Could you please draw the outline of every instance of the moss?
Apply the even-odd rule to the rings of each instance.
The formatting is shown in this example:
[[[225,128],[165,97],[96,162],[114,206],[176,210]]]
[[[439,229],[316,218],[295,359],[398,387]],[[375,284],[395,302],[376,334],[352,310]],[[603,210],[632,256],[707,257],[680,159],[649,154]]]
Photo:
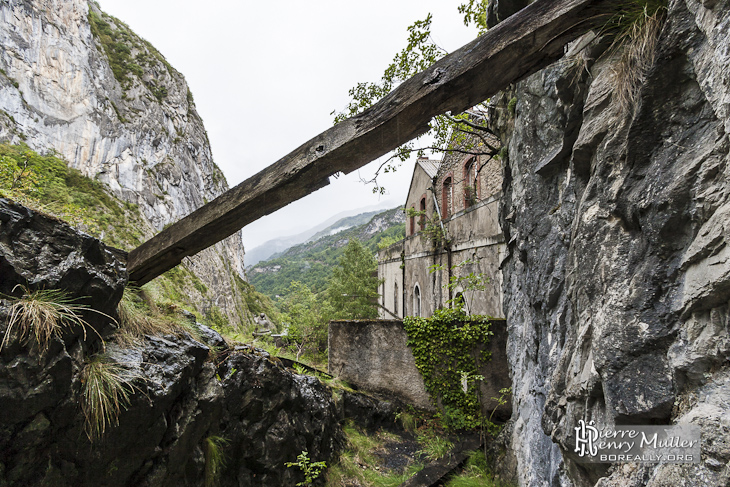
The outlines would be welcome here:
[[[514,97],[509,100],[507,108],[508,108],[508,111],[511,116],[515,116],[516,110],[517,99],[518,98]]]

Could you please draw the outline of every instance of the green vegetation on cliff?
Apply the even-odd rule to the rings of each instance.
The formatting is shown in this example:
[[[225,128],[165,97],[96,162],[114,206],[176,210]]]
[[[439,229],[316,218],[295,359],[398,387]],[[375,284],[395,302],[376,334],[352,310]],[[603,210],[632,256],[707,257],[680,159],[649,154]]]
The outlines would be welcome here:
[[[167,88],[156,83],[153,77],[142,79],[145,72],[145,67],[151,67],[155,64],[161,64],[170,74],[177,73],[161,54],[148,42],[137,36],[125,23],[114,17],[101,12],[97,13],[90,5],[88,18],[92,33],[99,42],[108,60],[115,77],[125,91],[131,87],[135,75],[148,88],[159,102],[168,96]]]
[[[0,144],[0,196],[14,200],[34,210],[48,214],[67,222],[72,226],[101,240],[111,246],[128,252],[153,235],[155,231],[147,222],[137,205],[125,202],[110,193],[103,183],[86,177],[79,171],[69,167],[66,161],[53,152],[42,155],[23,145]],[[205,321],[222,330],[231,327],[241,330],[240,324],[229,324],[227,319],[220,317],[220,311],[214,306],[208,307],[206,314],[199,311],[203,302],[215,302],[209,290],[196,274],[183,263],[143,287],[152,301],[162,310],[185,309],[196,314],[201,321]],[[229,269],[232,287],[238,290],[242,298],[238,304],[240,316],[251,316],[262,312],[269,313],[272,306],[270,299],[255,292],[253,288],[236,274],[233,269]]]
[[[130,249],[141,243],[143,239],[142,230],[143,226],[142,217],[136,205],[124,202],[109,193],[102,183],[83,176],[81,172],[68,166],[54,151],[42,156],[25,145],[0,144],[0,196],[9,198],[34,209],[55,216],[117,248]]]

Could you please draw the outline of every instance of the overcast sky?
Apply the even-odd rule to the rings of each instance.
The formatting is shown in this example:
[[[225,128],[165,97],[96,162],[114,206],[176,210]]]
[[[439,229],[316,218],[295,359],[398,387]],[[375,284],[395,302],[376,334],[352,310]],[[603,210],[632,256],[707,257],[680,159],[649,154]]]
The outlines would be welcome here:
[[[232,187],[266,167],[332,125],[331,111],[343,109],[348,101],[347,91],[359,81],[377,81],[393,56],[406,45],[408,25],[432,12],[434,18],[432,26],[435,41],[450,53],[476,37],[476,29],[464,27],[457,9],[460,1],[426,0],[371,0],[367,2],[353,2],[340,0],[258,1],[213,0],[205,3],[191,0],[99,0],[102,10],[124,21],[139,35],[152,43],[186,78],[210,138],[214,158]],[[244,228],[244,245],[251,249],[272,238],[299,233],[340,212],[379,204],[388,209],[404,203],[412,171],[412,162],[380,182],[389,190],[385,196],[373,195],[371,187],[360,182],[360,177],[371,178],[378,162],[332,181],[330,185]]]

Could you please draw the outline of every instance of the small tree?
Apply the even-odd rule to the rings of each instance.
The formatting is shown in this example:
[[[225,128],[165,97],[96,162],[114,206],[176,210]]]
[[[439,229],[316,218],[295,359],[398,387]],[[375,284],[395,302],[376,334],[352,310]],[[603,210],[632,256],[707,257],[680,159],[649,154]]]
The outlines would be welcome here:
[[[328,285],[327,294],[329,300],[332,304],[336,318],[345,319],[365,319],[376,318],[378,314],[376,304],[378,296],[377,289],[378,284],[377,273],[377,263],[371,252],[367,249],[356,239],[351,239],[333,271]]]
[[[329,303],[319,295],[314,294],[307,285],[297,281],[292,281],[286,296],[281,306],[282,315],[279,320],[289,324],[289,336],[295,342],[297,349],[297,360],[306,349],[315,350],[325,350],[327,342],[327,327],[332,314],[332,309]]]

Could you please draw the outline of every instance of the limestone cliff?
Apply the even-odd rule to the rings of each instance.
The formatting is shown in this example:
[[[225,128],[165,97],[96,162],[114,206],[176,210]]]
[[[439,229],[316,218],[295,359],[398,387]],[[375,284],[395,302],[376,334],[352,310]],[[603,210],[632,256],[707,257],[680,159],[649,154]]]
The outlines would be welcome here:
[[[503,265],[505,315],[508,320],[514,415],[506,436],[516,460],[516,478],[522,486],[589,486],[730,485],[730,337],[729,333],[730,247],[730,1],[671,0],[655,48],[642,56],[648,70],[638,77],[637,90],[622,103],[621,86],[627,74],[621,63],[622,50],[611,50],[605,41],[578,42],[566,59],[516,84],[511,92],[504,95],[497,126],[509,148],[501,216],[509,253]],[[580,418],[610,424],[658,424],[691,423],[702,426],[702,463],[689,465],[581,464],[574,455],[574,428]]]
[[[9,0],[0,5],[0,141],[24,142],[39,153],[54,150],[85,175],[103,182],[120,198],[138,205],[147,221],[142,233],[148,238],[168,224],[188,214],[227,189],[225,178],[214,163],[206,133],[185,80],[150,44],[138,37],[122,22],[101,12],[95,3],[84,0],[53,1],[29,0]],[[244,277],[243,250],[240,234],[235,235],[183,263],[204,282],[209,292],[194,296],[201,307],[218,306],[237,322],[248,320],[246,308],[240,305],[242,290],[232,281]]]

